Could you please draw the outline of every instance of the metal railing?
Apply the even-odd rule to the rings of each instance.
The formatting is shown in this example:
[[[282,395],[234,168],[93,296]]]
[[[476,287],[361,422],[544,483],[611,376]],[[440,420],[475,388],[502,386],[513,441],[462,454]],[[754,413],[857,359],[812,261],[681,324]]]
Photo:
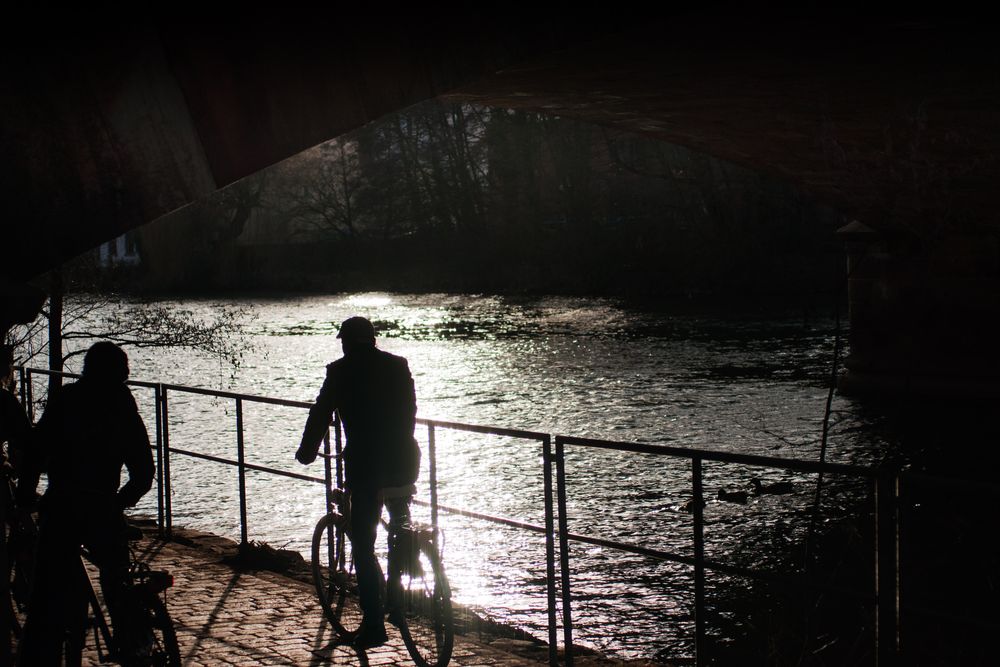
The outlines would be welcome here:
[[[793,577],[748,569],[711,560],[705,557],[703,465],[707,461],[810,473],[825,473],[845,475],[876,481],[876,550],[877,572],[874,599],[878,612],[876,616],[876,643],[880,653],[880,664],[889,664],[894,654],[898,611],[896,603],[895,571],[898,546],[892,529],[895,525],[893,511],[895,504],[890,481],[896,471],[881,471],[859,466],[801,461],[772,457],[565,436],[555,437],[556,484],[558,503],[564,643],[567,656],[573,655],[569,542],[573,541],[609,548],[693,567],[695,583],[695,655],[699,665],[706,652],[706,615],[705,592],[706,570],[756,579],[790,582]],[[571,446],[685,459],[691,464],[691,509],[693,516],[693,557],[617,541],[570,533],[568,529],[565,449]],[[825,586],[825,590],[857,596],[864,593]],[[801,585],[818,586],[803,578],[794,582]]]
[[[554,665],[557,661],[557,593],[556,589],[554,519],[551,466],[551,435],[530,431],[418,418],[416,423],[427,427],[430,502],[414,499],[414,504],[429,507],[433,525],[437,528],[439,512],[443,512],[545,535],[547,571],[547,609],[550,659]],[[342,431],[336,415],[332,425],[334,434],[332,450],[329,430],[324,440],[324,474],[321,478],[248,463],[245,456],[243,403],[258,403],[305,409],[312,408],[312,403],[170,384],[129,380],[128,385],[153,390],[155,409],[155,444],[157,464],[157,506],[158,524],[164,536],[171,537],[173,528],[171,456],[179,455],[237,467],[241,544],[247,544],[249,536],[246,491],[246,471],[250,470],[325,485],[327,507],[332,501],[332,488],[343,486],[342,453]],[[462,431],[538,442],[544,463],[543,476],[545,526],[506,517],[501,517],[440,504],[438,500],[436,449],[436,435],[439,430]],[[236,460],[172,446],[170,440],[170,403],[170,393],[182,393],[234,400],[236,427]],[[28,406],[29,415],[34,422],[32,375],[80,378],[78,374],[19,367],[22,402]]]
[[[703,450],[602,440],[420,418],[416,422],[427,429],[430,502],[414,499],[414,503],[429,507],[433,525],[437,526],[439,511],[545,535],[549,655],[551,664],[558,664],[559,605],[561,609],[565,665],[573,665],[573,631],[570,542],[589,544],[690,566],[694,569],[695,653],[697,663],[702,665],[706,655],[705,571],[764,580],[779,581],[821,587],[798,574],[792,576],[747,569],[715,561],[705,557],[703,464],[707,461],[801,472],[849,476],[872,482],[875,501],[874,592],[842,589],[838,592],[872,600],[876,610],[876,655],[878,665],[892,665],[898,657],[900,632],[898,503],[901,471]],[[571,446],[685,459],[690,462],[693,521],[693,557],[619,541],[572,533],[568,530],[565,452]],[[309,409],[312,403],[170,384],[132,381],[127,384],[154,391],[157,471],[157,522],[165,535],[171,536],[173,519],[170,457],[179,455],[237,467],[241,544],[248,541],[246,472],[250,470],[324,485],[328,504],[332,488],[343,484],[341,459],[342,436],[339,422],[335,417],[333,445],[328,431],[323,443],[324,474],[321,478],[248,463],[245,454],[243,404],[248,402]],[[436,435],[439,430],[461,431],[532,441],[541,447],[545,525],[439,504],[437,484]],[[174,447],[170,443],[169,397],[171,393],[197,394],[230,400],[235,402],[236,460]],[[32,375],[75,377],[79,375],[29,368],[19,368],[22,400],[34,421]],[[985,485],[1000,498],[1000,487]]]

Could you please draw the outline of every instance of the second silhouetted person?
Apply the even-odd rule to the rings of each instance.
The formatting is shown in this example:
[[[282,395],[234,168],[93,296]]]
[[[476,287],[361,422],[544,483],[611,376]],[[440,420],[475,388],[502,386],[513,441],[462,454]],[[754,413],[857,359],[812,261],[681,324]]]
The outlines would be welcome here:
[[[386,641],[382,603],[379,592],[381,573],[374,552],[377,529],[383,502],[383,489],[411,486],[418,477],[420,452],[414,437],[416,403],[414,385],[406,359],[376,348],[374,327],[368,319],[352,316],[342,323],[338,336],[342,342],[344,356],[327,366],[326,378],[308,418],[295,459],[306,465],[314,461],[335,409],[339,414],[347,436],[344,451],[345,486],[350,493],[352,541],[363,619],[355,644],[359,649],[376,646]],[[389,503],[390,521],[408,521],[408,501]]]

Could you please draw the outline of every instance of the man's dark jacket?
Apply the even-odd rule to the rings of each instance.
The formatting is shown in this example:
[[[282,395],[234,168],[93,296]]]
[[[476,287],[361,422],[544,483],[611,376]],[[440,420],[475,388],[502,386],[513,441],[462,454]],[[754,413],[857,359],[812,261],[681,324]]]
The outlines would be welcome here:
[[[328,365],[326,378],[307,421],[300,446],[300,452],[308,462],[314,458],[329,425],[334,409],[338,411],[344,426],[346,437],[344,452],[346,484],[352,488],[371,487],[382,488],[412,484],[418,476],[420,451],[413,437],[416,411],[415,389],[406,359],[372,347],[368,350],[357,350]]]
[[[84,379],[63,387],[52,396],[38,425],[35,455],[47,459],[48,487],[46,495],[50,502],[89,504],[122,508],[133,506],[151,487],[155,471],[148,435],[130,390],[124,383],[102,383]],[[122,466],[127,469],[129,478],[127,483],[119,489]]]
[[[0,387],[0,443],[9,442],[12,448],[16,449],[19,456],[22,450],[27,446],[31,430],[31,425],[20,403],[15,396]]]

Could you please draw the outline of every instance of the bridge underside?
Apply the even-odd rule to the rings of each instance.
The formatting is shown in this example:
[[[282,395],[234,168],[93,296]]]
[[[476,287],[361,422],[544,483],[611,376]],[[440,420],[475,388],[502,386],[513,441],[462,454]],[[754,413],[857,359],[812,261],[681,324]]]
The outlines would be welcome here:
[[[0,118],[1,179],[7,206],[0,278],[13,283],[41,273],[75,255],[296,153],[423,99],[438,97],[570,116],[687,146],[783,178],[876,231],[858,242],[881,259],[864,261],[867,296],[854,298],[856,316],[874,312],[871,360],[855,359],[860,368],[913,368],[912,354],[886,364],[900,338],[898,319],[886,322],[885,313],[908,312],[907,336],[934,321],[934,349],[955,347],[947,329],[970,331],[997,319],[997,217],[991,196],[1000,175],[1000,62],[991,33],[970,23],[851,22],[808,17],[728,16],[704,9],[651,20],[645,16],[512,16],[499,20],[442,11],[352,18],[321,14],[286,23],[262,15],[198,26],[168,22],[66,32],[3,51],[6,82]],[[994,376],[1000,364],[979,345],[971,359],[942,362],[945,368],[975,366]],[[919,336],[906,346],[919,356],[931,342]]]
[[[687,17],[599,40],[585,48],[550,54],[481,79],[447,96],[491,106],[533,109],[578,118],[664,140],[767,172],[882,230],[908,230],[921,236],[935,233],[933,226],[947,221],[970,232],[981,223],[996,223],[991,186],[1000,170],[1000,78],[996,74],[1000,51],[991,46],[988,34],[970,26],[943,26],[927,23],[850,25],[802,20],[733,22]]]

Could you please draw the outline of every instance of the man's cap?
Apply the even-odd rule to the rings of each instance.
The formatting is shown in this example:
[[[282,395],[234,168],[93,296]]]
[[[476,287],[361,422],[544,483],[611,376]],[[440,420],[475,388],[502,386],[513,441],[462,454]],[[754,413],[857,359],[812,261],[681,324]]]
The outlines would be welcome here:
[[[341,325],[337,338],[344,338],[354,340],[370,340],[375,338],[375,332],[374,327],[368,319],[358,316],[347,318]]]

